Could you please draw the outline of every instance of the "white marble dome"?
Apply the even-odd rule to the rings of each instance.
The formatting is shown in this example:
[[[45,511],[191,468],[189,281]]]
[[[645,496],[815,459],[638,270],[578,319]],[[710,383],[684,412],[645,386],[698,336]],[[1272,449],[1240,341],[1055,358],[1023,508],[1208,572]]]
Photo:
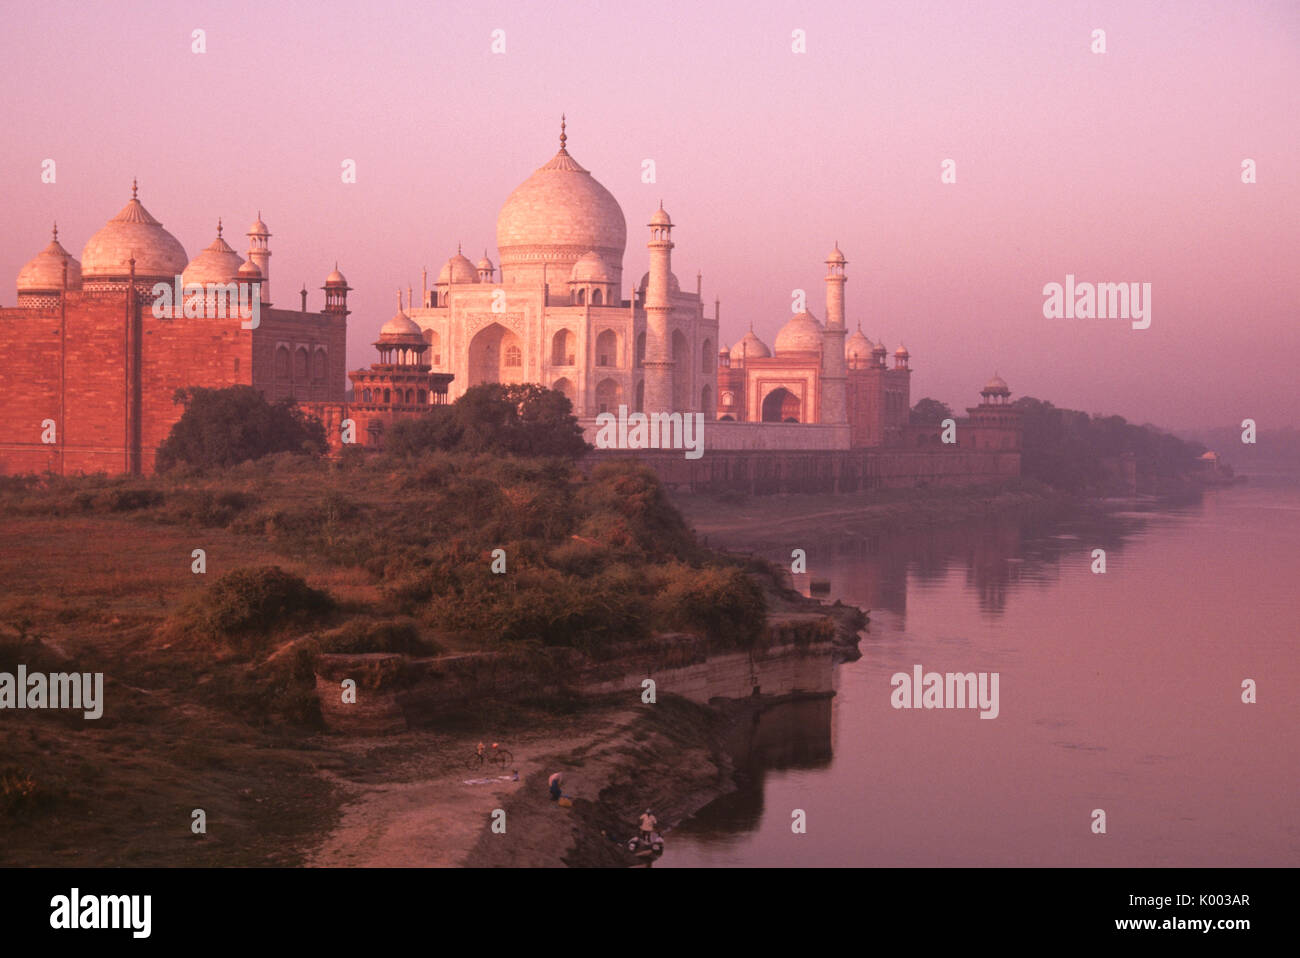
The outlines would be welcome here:
[[[18,293],[33,292],[49,292],[63,289],[63,265],[67,263],[67,289],[81,289],[82,281],[81,264],[58,243],[56,226],[50,243],[21,269],[17,277],[17,289]]]
[[[571,282],[604,284],[611,282],[608,271],[602,258],[594,252],[589,251],[576,261],[569,277]]]
[[[133,195],[127,205],[89,240],[83,250],[81,258],[83,280],[125,278],[130,272],[130,261],[134,256],[137,279],[170,279],[184,272],[189,260],[182,245],[145,209],[136,196],[136,188],[133,184]]]
[[[412,343],[423,346],[424,341],[421,329],[399,306],[398,312],[384,324],[380,331],[380,340],[384,342]]]
[[[238,279],[244,260],[222,238],[222,227],[219,220],[216,239],[193,259],[185,269],[182,275],[184,284],[230,283]]]
[[[865,364],[870,361],[874,347],[870,340],[858,329],[846,339],[845,350],[846,359],[855,360]]]
[[[458,253],[443,264],[436,283],[441,285],[454,284],[473,284],[479,282],[478,269],[475,264],[462,254],[458,248]]]
[[[780,330],[775,341],[775,352],[779,355],[786,353],[817,353],[821,351],[824,331],[820,322],[810,313],[805,311],[796,315]]]
[[[770,358],[771,352],[767,346],[751,329],[731,348],[730,356],[733,361]]]
[[[503,275],[519,278],[541,278],[543,262],[551,265],[548,276],[563,277],[567,272],[555,267],[569,267],[590,250],[598,254],[617,283],[626,246],[627,228],[623,211],[612,194],[570,156],[564,146],[566,137],[562,132],[560,151],[512,192],[500,210],[497,222],[497,243]]]
[[[676,293],[680,292],[680,284],[675,274],[669,271],[669,289],[671,293]],[[647,289],[649,280],[649,274],[647,271],[642,277],[637,287],[638,291],[643,292]]]

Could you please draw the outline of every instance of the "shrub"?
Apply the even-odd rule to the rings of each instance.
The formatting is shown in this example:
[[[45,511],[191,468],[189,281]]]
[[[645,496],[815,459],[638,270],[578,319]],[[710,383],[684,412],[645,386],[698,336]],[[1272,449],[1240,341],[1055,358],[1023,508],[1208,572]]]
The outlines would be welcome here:
[[[269,634],[286,625],[303,622],[327,613],[336,606],[328,594],[311,588],[302,579],[275,566],[234,570],[220,578],[183,612],[183,625],[198,637],[226,642],[237,649],[252,650],[264,647]]]
[[[655,621],[659,627],[691,631],[742,648],[752,648],[762,636],[766,621],[766,599],[760,585],[738,568],[694,568],[680,564],[663,573],[654,603]]]

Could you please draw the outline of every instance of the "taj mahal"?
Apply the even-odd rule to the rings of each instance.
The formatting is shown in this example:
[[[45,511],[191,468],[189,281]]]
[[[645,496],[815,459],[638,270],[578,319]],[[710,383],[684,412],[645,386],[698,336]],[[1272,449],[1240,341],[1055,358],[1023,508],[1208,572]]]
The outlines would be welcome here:
[[[336,264],[323,281],[323,307],[309,312],[307,288],[272,302],[270,232],[259,212],[249,231],[247,260],[226,243],[219,219],[215,239],[191,261],[181,244],[142,204],[134,181],[128,204],[88,240],[78,261],[54,238],[18,273],[16,306],[0,309],[0,415],[22,426],[0,440],[0,472],[150,471],[156,450],[182,412],[172,399],[179,387],[249,385],[270,400],[293,399],[324,423],[330,443],[380,447],[391,424],[452,401],[479,383],[537,383],[565,394],[589,443],[595,439],[601,414],[690,415],[706,423],[703,446],[721,471],[749,469],[725,454],[867,452],[875,458],[855,461],[859,481],[952,481],[1018,474],[1022,424],[1006,383],[994,375],[948,439],[935,423],[910,423],[912,358],[903,345],[891,351],[846,325],[847,258],[836,242],[823,259],[824,321],[807,309],[788,318],[769,347],[751,329],[729,346],[721,340],[719,298],[706,310],[701,273],[686,290],[673,270],[676,225],[661,201],[640,228],[649,267],[636,283],[623,284],[629,226],[618,200],[569,153],[566,122],[561,118],[558,151],[508,195],[496,219],[496,264],[485,251],[475,263],[459,248],[442,265],[432,285],[425,270],[418,302],[411,286],[374,343],[379,360],[363,370],[345,366],[350,286]],[[179,311],[163,317],[150,307],[159,290],[192,284],[257,294],[263,307],[258,324]],[[799,468],[822,469],[811,459]]]
[[[673,271],[674,223],[662,204],[648,213],[643,229],[650,267],[624,296],[623,271],[628,239],[628,223],[618,200],[568,152],[566,123],[562,118],[558,151],[512,192],[501,207],[496,226],[497,265],[485,253],[476,263],[459,249],[444,262],[431,288],[425,271],[419,306],[414,297],[384,326],[384,337],[422,338],[430,369],[452,376],[450,398],[481,382],[539,383],[565,393],[589,434],[598,414],[626,408],[645,413],[702,413],[710,423],[709,448],[827,449],[898,444],[907,425],[910,400],[910,355],[904,346],[890,352],[858,331],[848,336],[845,317],[846,257],[836,243],[825,259],[825,322],[807,310],[791,317],[768,348],[751,329],[730,348],[720,340],[718,299],[707,311],[698,271],[693,289],[685,289]]]

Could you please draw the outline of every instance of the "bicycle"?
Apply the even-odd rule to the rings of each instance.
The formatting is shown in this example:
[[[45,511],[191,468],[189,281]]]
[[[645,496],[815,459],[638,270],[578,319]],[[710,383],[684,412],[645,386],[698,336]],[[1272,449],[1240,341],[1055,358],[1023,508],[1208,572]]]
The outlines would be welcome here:
[[[480,746],[467,761],[467,768],[471,770],[482,770],[486,764],[499,766],[503,769],[513,765],[513,758],[511,752],[501,747],[496,743],[492,743],[491,747],[487,748],[480,744]]]

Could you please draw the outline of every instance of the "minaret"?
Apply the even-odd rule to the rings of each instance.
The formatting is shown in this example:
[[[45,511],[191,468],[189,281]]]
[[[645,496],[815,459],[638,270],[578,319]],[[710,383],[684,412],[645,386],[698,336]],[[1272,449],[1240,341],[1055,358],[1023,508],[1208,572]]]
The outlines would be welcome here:
[[[649,224],[651,237],[647,246],[650,252],[650,265],[644,307],[646,314],[646,337],[644,406],[647,414],[672,412],[674,363],[669,342],[671,251],[674,245],[671,240],[672,222],[660,203]]]
[[[845,367],[845,341],[847,332],[845,322],[844,292],[846,259],[836,243],[826,262],[828,269],[826,280],[826,322],[823,335],[822,378],[820,422],[830,424],[842,424],[847,422],[846,376]]]
[[[259,209],[257,219],[248,232],[250,244],[248,255],[248,259],[256,264],[262,273],[261,294],[261,305],[265,307],[272,304],[269,281],[269,261],[271,254],[268,245],[268,241],[271,235],[266,225],[262,220]]]

